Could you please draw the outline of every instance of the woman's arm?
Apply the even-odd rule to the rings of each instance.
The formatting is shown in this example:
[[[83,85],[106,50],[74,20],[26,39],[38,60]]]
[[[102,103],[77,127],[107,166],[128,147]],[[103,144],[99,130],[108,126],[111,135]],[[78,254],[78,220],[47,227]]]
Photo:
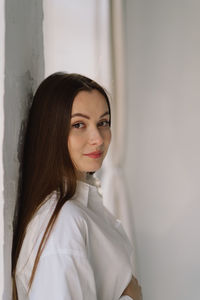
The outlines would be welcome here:
[[[33,283],[30,290],[29,295],[29,300],[42,300],[46,299],[51,300],[73,300],[82,299],[93,300],[97,300],[96,288],[93,271],[91,267],[87,258],[83,255],[78,252],[74,251],[74,254],[69,254],[65,252],[59,251],[61,252],[46,255],[40,259]]]
[[[60,252],[58,253],[48,254],[41,258],[36,272],[34,280],[29,293],[29,300],[42,300],[46,299],[51,300],[76,300],[78,299],[97,300],[96,287],[93,271],[87,257],[78,253],[70,254]],[[142,300],[141,289],[134,277],[132,277],[131,281],[121,296],[119,300]]]

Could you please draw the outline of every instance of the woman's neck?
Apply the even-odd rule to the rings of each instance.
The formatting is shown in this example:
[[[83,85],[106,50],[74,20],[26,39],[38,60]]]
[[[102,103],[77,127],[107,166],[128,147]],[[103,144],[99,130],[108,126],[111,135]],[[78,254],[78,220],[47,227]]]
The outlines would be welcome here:
[[[86,182],[87,180],[87,173],[85,172],[76,171],[77,180]]]

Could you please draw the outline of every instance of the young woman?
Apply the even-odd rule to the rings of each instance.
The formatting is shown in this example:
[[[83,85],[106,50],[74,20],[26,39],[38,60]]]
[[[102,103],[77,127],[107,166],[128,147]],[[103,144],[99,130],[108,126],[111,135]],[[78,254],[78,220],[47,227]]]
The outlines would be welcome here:
[[[76,74],[55,73],[43,81],[35,94],[30,112],[25,139],[22,168],[22,185],[17,224],[13,244],[13,262],[12,266],[13,284],[13,300],[108,300],[127,299],[142,300],[141,289],[133,274],[132,255],[132,248],[120,222],[104,206],[93,173],[100,168],[109,146],[111,137],[110,125],[111,119],[110,104],[105,90],[97,83],[86,77]]]

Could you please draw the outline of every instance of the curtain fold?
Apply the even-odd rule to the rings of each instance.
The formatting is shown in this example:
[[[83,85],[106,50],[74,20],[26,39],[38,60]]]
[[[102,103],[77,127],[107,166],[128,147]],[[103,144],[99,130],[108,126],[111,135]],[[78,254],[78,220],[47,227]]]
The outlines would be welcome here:
[[[134,247],[134,224],[131,209],[132,209],[130,200],[128,196],[127,188],[123,171],[123,163],[125,154],[126,142],[125,144],[127,126],[126,128],[126,117],[125,113],[127,104],[126,101],[125,80],[124,59],[124,36],[123,5],[123,0],[110,0],[110,39],[111,43],[110,47],[111,51],[111,89],[112,97],[111,101],[112,121],[112,140],[108,155],[104,163],[102,181],[102,187],[104,198],[104,203],[107,208],[121,220],[124,228],[131,242]],[[135,254],[133,259],[136,273],[136,261]]]

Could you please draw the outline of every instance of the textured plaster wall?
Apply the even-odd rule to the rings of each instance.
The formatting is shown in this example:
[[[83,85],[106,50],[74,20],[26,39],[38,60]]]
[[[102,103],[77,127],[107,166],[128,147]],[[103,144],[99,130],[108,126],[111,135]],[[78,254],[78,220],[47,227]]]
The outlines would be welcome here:
[[[5,63],[4,56],[4,42],[5,44],[4,35],[5,28],[4,11],[4,1],[0,0],[0,299],[2,299],[3,287],[4,283],[3,268],[4,263],[3,256],[3,245],[4,237],[3,208],[4,201],[3,192],[4,187],[3,186],[3,162],[2,158],[3,150],[3,139],[4,117],[3,107],[4,87],[4,61]]]
[[[43,78],[44,70],[43,47],[43,32],[42,27],[43,23],[43,11],[42,0],[33,0],[29,1],[25,0],[7,0],[5,7],[5,78],[4,87],[5,91],[4,98],[4,129],[3,152],[4,184],[4,285],[3,300],[9,300],[11,296],[11,281],[10,277],[11,263],[12,224],[15,204],[17,197],[17,192],[20,152],[20,145],[22,137],[24,121],[26,118],[27,109],[31,103],[32,94],[40,80]]]
[[[199,82],[200,74],[200,20],[199,16],[200,2],[195,0],[126,0],[126,41],[128,106],[127,113],[128,147],[125,167],[129,186],[129,191],[132,197],[137,246],[137,256],[143,290],[144,300],[196,300],[200,298],[199,276],[200,272],[200,240],[199,236],[200,220],[199,216],[200,206],[199,198],[200,194],[199,184],[200,172],[200,141],[199,137],[200,119],[200,86]]]

